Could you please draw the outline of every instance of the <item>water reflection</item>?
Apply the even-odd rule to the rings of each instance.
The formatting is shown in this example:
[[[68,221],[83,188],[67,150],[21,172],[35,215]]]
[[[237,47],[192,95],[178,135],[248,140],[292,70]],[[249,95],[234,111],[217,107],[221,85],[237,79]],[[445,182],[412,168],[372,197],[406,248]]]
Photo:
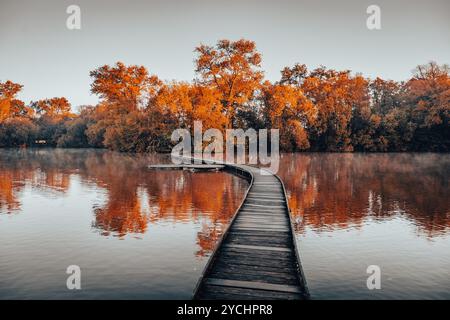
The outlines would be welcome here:
[[[295,222],[296,234],[302,263],[310,291],[313,299],[450,299],[450,279],[447,274],[450,269],[450,227],[449,178],[450,158],[448,154],[284,154],[281,160],[280,174],[285,182]],[[378,265],[381,271],[381,290],[368,290],[366,284],[368,275],[366,271],[369,265]]]
[[[141,156],[94,150],[43,150],[0,150],[0,298],[143,298],[147,299],[178,298],[189,299],[208,256],[240,203],[248,183],[237,177],[222,173],[191,173],[187,171],[153,171],[147,169],[147,164],[169,162],[168,156],[158,155]],[[294,219],[303,267],[313,298],[370,298],[429,298],[450,299],[450,258],[448,254],[450,241],[449,193],[450,157],[446,154],[283,154],[279,173],[285,182]],[[72,264],[80,265],[85,270],[84,283],[86,289],[76,293],[65,289],[65,268]],[[367,265],[379,265],[382,270],[382,291],[367,291]]]
[[[148,232],[149,224],[163,222],[194,222],[200,225],[200,230],[197,235],[198,257],[210,253],[241,201],[243,193],[248,184],[239,178],[218,172],[196,173],[185,171],[166,171],[150,170],[146,167],[151,163],[164,163],[170,160],[168,156],[155,154],[146,156],[129,155],[97,150],[43,150],[4,150],[0,152],[0,213],[13,214],[21,211],[20,195],[29,186],[35,193],[44,193],[51,197],[51,193],[62,195],[69,190],[71,181],[76,177],[81,179],[83,185],[92,187],[96,192],[101,191],[105,194],[106,201],[100,201],[94,205],[92,227],[102,235],[122,238],[129,234],[143,234]]]
[[[350,227],[357,228],[370,218],[382,220],[399,216],[412,221],[418,227],[418,233],[430,237],[447,233],[450,229],[450,193],[449,188],[450,166],[450,156],[445,154],[284,154],[281,159],[279,175],[283,178],[287,189],[290,205],[294,213],[296,230],[301,234],[306,226],[318,231],[345,229]]]

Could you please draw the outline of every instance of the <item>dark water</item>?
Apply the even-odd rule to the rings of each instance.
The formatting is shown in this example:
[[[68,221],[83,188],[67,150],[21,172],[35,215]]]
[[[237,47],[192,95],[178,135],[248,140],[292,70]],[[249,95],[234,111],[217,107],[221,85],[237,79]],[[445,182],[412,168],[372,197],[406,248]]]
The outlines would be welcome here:
[[[93,150],[0,150],[0,299],[17,298],[114,298],[131,299],[190,298],[193,288],[217,241],[242,199],[247,183],[239,178],[223,173],[192,173],[188,171],[151,171],[146,168],[147,164],[168,162],[168,157],[162,155],[140,156]],[[285,182],[293,215],[302,262],[312,298],[360,299],[450,298],[450,156],[444,154],[283,154],[279,173]],[[80,265],[82,290],[69,291],[66,287],[66,268],[70,265]],[[381,290],[367,290],[368,265],[378,265],[381,271]]]
[[[147,164],[167,162],[168,158],[160,155],[148,156],[125,155],[106,151],[48,150],[28,151],[0,150],[0,298],[6,299],[51,298],[119,298],[132,299],[189,298],[215,244],[242,200],[242,196],[247,187],[247,182],[234,176],[215,172],[193,173],[186,171],[155,171],[146,169]],[[78,265],[81,269],[81,290],[68,290],[66,286],[66,268],[70,265]]]
[[[283,179],[289,194],[291,209],[294,213],[295,224],[302,263],[312,298],[351,299],[450,299],[450,155],[446,154],[283,154],[279,174]],[[366,273],[368,265],[378,265],[381,271],[381,290],[368,290],[366,281],[370,274]]]

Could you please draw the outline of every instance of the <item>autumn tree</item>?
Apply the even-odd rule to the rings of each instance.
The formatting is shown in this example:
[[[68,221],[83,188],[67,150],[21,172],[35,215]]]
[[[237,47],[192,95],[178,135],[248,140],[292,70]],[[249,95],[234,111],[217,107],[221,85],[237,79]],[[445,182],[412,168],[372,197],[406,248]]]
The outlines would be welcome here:
[[[237,41],[223,40],[219,40],[215,46],[201,45],[195,49],[197,56],[195,61],[197,76],[196,83],[206,86],[211,86],[219,91],[222,108],[222,111],[226,116],[228,120],[228,127],[238,126],[237,114],[251,107],[251,103],[256,91],[260,88],[264,73],[260,70],[261,56],[256,49],[256,44],[252,41],[242,39]]]
[[[371,98],[372,107],[375,113],[379,115],[386,115],[392,110],[401,106],[402,102],[402,90],[403,84],[392,80],[384,80],[378,77],[374,80],[370,81],[369,86]]]
[[[297,63],[292,67],[285,67],[281,72],[281,78],[279,82],[280,84],[285,85],[292,85],[298,87],[300,87],[307,76],[308,72],[307,68],[305,64],[301,64]]]
[[[264,113],[267,117],[268,127],[280,130],[280,146],[283,150],[290,151],[307,150],[310,146],[308,135],[308,129],[311,123],[315,121],[316,111],[314,106],[310,100],[304,95],[302,90],[298,86],[289,84],[277,84],[273,85],[267,81],[264,85],[262,92],[264,104]]]
[[[1,122],[8,118],[15,117],[26,116],[30,116],[31,112],[29,108],[25,106],[24,102],[16,98],[18,93],[22,90],[23,86],[8,80],[9,81],[4,82],[0,82],[0,122]]]
[[[55,121],[64,120],[62,119],[68,118],[74,115],[71,110],[71,105],[68,100],[64,97],[55,97],[53,98],[40,100],[31,102],[30,106],[35,112],[38,117],[44,117],[50,120]]]
[[[152,140],[156,138],[157,134],[153,135],[150,129],[153,125],[151,120],[155,116],[152,112],[159,113],[154,108],[154,101],[162,85],[158,77],[150,75],[145,67],[135,65],[127,66],[118,61],[114,67],[105,65],[91,72],[90,76],[94,79],[91,85],[91,92],[100,96],[101,100],[94,114],[95,122],[89,126],[86,132],[90,143],[97,146],[102,145],[119,151],[148,151],[149,145],[153,144]]]
[[[91,87],[91,93],[99,95],[103,103],[111,109],[123,113],[134,111],[146,106],[148,102],[155,94],[162,82],[155,76],[150,76],[146,68],[142,66],[133,65],[127,66],[121,62],[117,62],[113,67],[105,65],[90,72],[90,75],[93,80]]]
[[[64,122],[64,128],[63,133],[56,139],[57,147],[70,148],[97,147],[99,145],[91,144],[88,138],[87,131],[88,127],[95,122],[93,115],[95,110],[95,106],[85,105],[79,107],[79,114]],[[104,146],[101,143],[100,146]]]
[[[32,142],[37,130],[36,126],[31,119],[32,115],[32,110],[24,104],[25,103],[17,98],[17,94],[22,90],[23,86],[8,80],[5,82],[0,82],[0,147],[16,147],[30,145]]]
[[[414,127],[411,126],[409,117],[410,111],[404,107],[403,101],[404,95],[403,84],[392,80],[385,80],[378,77],[376,79],[369,82],[369,87],[370,105],[366,105],[362,108],[354,111],[351,122],[352,124],[352,141],[355,151],[405,151],[408,147]]]
[[[173,82],[163,87],[157,97],[155,105],[167,118],[171,118],[176,125],[173,129],[178,128],[192,128],[194,121],[202,121],[203,125],[203,129],[214,128],[221,130],[226,129],[228,122],[224,113],[222,113],[221,96],[218,90],[210,86],[204,86],[199,84],[179,83]]]
[[[405,85],[405,102],[412,112],[412,121],[417,125],[417,129],[414,135],[415,150],[450,150],[450,128],[449,124],[450,114],[450,69],[448,65],[439,65],[433,61],[425,65],[418,65],[413,76]]]
[[[349,71],[337,71],[320,67],[311,72],[305,77],[301,87],[305,94],[314,104],[317,109],[317,115],[315,123],[310,127],[310,136],[318,150],[337,151],[352,151],[350,122],[354,108],[362,108],[364,104],[368,104],[367,91],[367,80],[360,76],[352,76]]]
[[[35,137],[37,133],[38,129],[37,125],[30,119],[25,117],[14,117],[6,119],[0,123],[0,147],[19,147],[28,146],[32,145]]]
[[[192,85],[185,82],[173,82],[162,87],[156,98],[154,107],[158,108],[161,112],[174,119],[180,127],[185,128],[189,127],[192,122],[193,124],[193,108]]]
[[[71,105],[65,97],[55,97],[53,98],[43,99],[36,101],[31,101],[30,106],[34,113],[34,122],[38,127],[36,135],[36,139],[45,141],[47,146],[56,146],[59,138],[65,131],[65,122],[76,116],[71,110]]]

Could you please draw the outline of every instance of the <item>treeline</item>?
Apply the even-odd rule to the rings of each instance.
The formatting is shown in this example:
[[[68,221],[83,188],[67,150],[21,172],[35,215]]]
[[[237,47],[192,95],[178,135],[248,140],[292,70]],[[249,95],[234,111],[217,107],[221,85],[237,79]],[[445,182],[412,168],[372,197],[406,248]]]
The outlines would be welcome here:
[[[229,128],[280,129],[280,146],[283,151],[423,151],[450,151],[450,86],[449,67],[432,62],[417,67],[409,80],[401,82],[377,78],[373,80],[346,70],[338,71],[321,67],[309,71],[303,63],[282,69],[280,80],[273,83],[265,80],[261,65],[261,57],[254,42],[242,39],[238,41],[221,40],[214,46],[201,45],[195,49],[195,65],[196,77],[193,82],[163,82],[155,75],[150,75],[145,66],[127,66],[118,61],[114,66],[105,65],[89,73],[92,79],[91,92],[99,96],[100,102],[95,106],[83,106],[78,113],[72,113],[69,101],[63,97],[33,101],[28,105],[16,98],[23,86],[10,81],[0,82],[0,147],[12,147],[42,145],[58,147],[95,147],[130,152],[169,151],[172,145],[170,138],[173,130],[179,128],[192,128],[194,120],[202,120],[204,129],[215,128],[222,130]]]

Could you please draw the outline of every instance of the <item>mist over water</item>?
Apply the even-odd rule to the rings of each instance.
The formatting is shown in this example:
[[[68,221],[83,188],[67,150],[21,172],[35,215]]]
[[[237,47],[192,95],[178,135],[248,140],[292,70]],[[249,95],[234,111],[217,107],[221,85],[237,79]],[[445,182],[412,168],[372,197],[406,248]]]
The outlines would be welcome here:
[[[450,169],[450,156],[446,154],[419,153],[379,154],[313,154],[282,154],[279,174],[285,183],[294,220],[301,258],[312,298],[351,299],[450,299],[450,191],[449,187]],[[367,276],[366,270],[369,265],[378,265],[381,269],[381,290],[368,290],[366,284]]]
[[[149,170],[147,165],[171,161],[167,155],[141,156],[94,150],[0,150],[0,261],[0,298],[7,299],[52,298],[72,299],[83,298],[137,299],[190,298],[196,283],[216,243],[241,201],[248,184],[238,177],[218,172],[163,171]],[[66,268],[70,265],[78,265],[81,269],[81,290],[66,290]]]
[[[0,151],[0,298],[86,299],[100,298],[141,299],[190,298],[195,285],[214,247],[236,210],[248,185],[243,179],[221,172],[159,171],[146,168],[149,164],[170,163],[170,155],[145,155],[123,154],[101,150],[44,149],[28,150],[5,150]],[[304,271],[312,298],[357,299],[450,298],[450,207],[449,198],[450,157],[446,154],[347,154],[303,153],[299,154],[282,154],[279,173],[286,186]],[[81,290],[68,291],[66,287],[66,267],[74,264],[80,266],[82,274]],[[368,265],[378,265],[381,270],[381,290],[368,290],[366,285]]]

